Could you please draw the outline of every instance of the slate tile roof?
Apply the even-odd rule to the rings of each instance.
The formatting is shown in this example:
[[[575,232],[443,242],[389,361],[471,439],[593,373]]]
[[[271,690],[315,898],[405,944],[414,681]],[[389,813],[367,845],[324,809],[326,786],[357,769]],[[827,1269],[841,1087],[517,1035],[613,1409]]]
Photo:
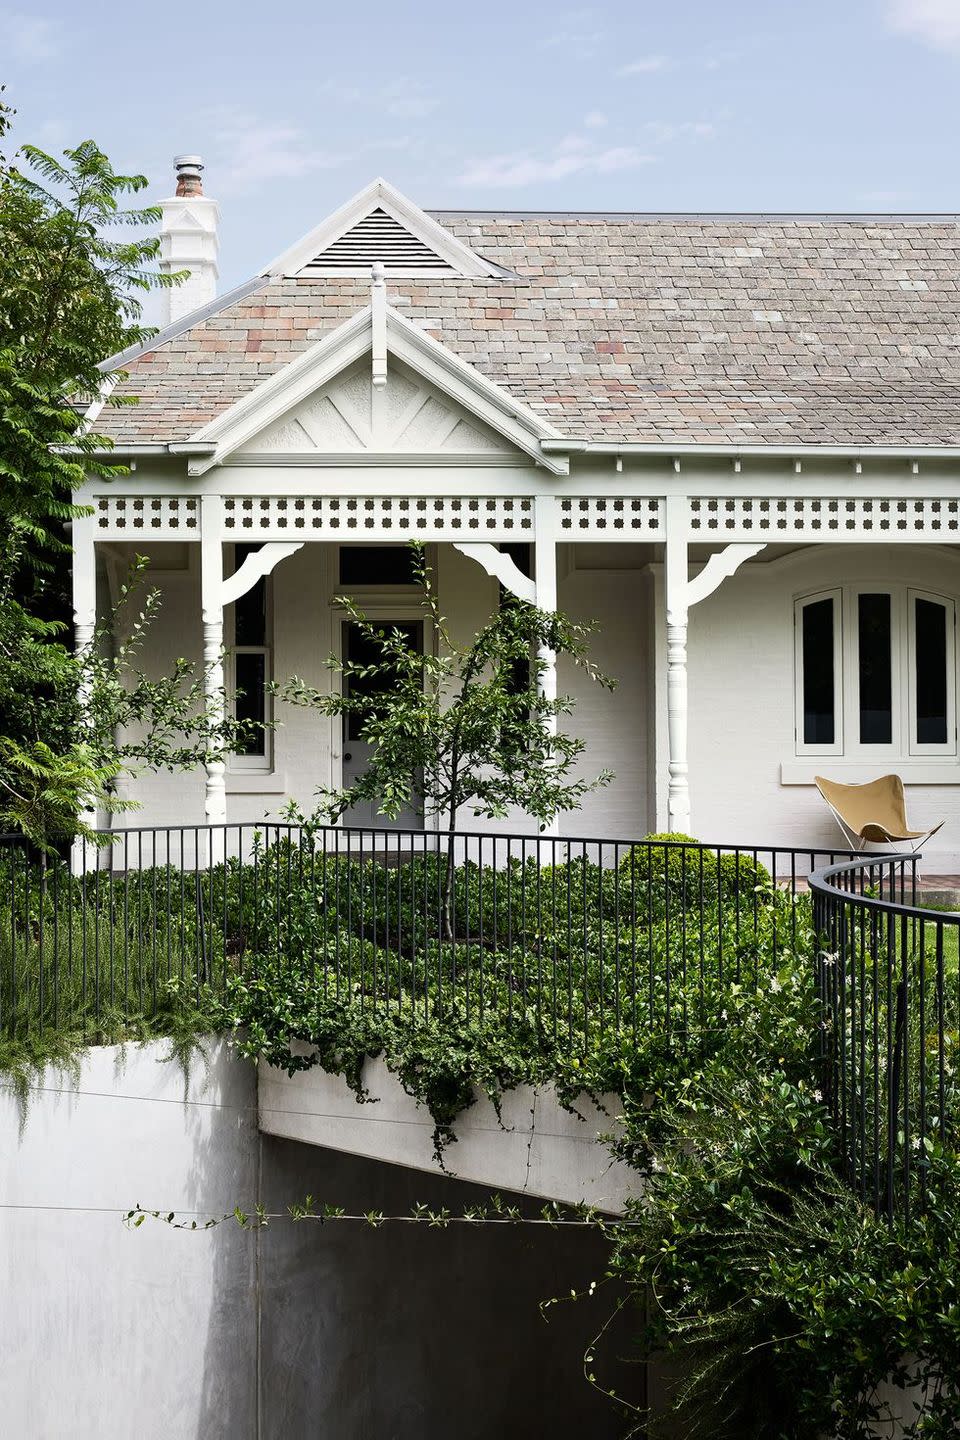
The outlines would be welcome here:
[[[515,272],[517,279],[399,278],[388,282],[388,300],[489,378],[503,385],[570,437],[611,442],[960,445],[960,223],[953,217],[689,217],[437,213],[434,217],[482,255]],[[368,302],[370,285],[363,278],[265,280],[258,290],[132,362],[120,393],[137,394],[138,406],[104,412],[98,426],[120,442],[183,440]]]

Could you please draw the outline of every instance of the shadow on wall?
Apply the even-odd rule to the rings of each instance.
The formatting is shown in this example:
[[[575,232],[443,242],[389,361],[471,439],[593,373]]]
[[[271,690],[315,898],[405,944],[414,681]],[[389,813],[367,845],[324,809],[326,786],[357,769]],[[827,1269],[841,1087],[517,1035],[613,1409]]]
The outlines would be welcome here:
[[[593,1300],[551,1306],[543,1318],[539,1303],[603,1279],[607,1246],[593,1231],[450,1226],[446,1229],[386,1224],[378,1230],[352,1223],[280,1222],[261,1233],[262,1440],[293,1440],[321,1434],[345,1440],[508,1440],[550,1435],[551,1440],[619,1440],[629,1427],[615,1407],[583,1378],[583,1352],[613,1310],[618,1296],[605,1284]],[[387,1214],[408,1214],[417,1202],[456,1210],[485,1198],[482,1188],[284,1140],[262,1137],[263,1202],[273,1211],[310,1195],[355,1213],[377,1209]],[[599,1381],[642,1405],[644,1368],[617,1358],[633,1354],[642,1316],[626,1306],[610,1329],[594,1366]],[[539,1205],[520,1200],[531,1215]]]

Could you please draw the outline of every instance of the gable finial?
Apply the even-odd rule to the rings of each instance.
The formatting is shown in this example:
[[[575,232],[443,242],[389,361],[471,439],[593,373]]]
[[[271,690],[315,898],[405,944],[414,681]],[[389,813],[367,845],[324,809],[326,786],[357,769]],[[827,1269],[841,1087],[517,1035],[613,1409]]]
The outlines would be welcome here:
[[[387,383],[386,305],[385,269],[382,262],[376,260],[371,267],[371,310],[372,332],[372,383],[375,388],[383,388]]]

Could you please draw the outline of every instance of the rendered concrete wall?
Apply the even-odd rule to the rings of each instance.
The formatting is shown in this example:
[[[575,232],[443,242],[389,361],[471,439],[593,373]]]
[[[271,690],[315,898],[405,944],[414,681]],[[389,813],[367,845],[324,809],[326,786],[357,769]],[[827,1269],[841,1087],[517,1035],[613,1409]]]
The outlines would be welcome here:
[[[540,1302],[602,1280],[606,1246],[594,1232],[452,1227],[441,1230],[393,1223],[374,1230],[362,1224],[277,1222],[261,1236],[263,1440],[525,1440],[616,1440],[627,1427],[615,1408],[583,1379],[583,1353],[619,1298],[607,1283],[594,1298],[550,1307],[543,1317]],[[265,1136],[263,1143],[264,1198],[271,1209],[285,1207],[309,1194],[354,1213],[372,1209],[407,1215],[416,1203],[459,1209],[484,1197],[481,1188]],[[617,1359],[631,1353],[642,1318],[628,1306],[611,1329],[594,1365],[599,1381],[642,1404],[643,1368]]]
[[[558,1440],[619,1436],[622,1420],[582,1378],[582,1354],[617,1299],[605,1285],[594,1301],[539,1310],[540,1302],[603,1278],[604,1244],[594,1232],[453,1227],[445,1232],[395,1224],[375,1231],[364,1225],[275,1222],[265,1231],[242,1231],[230,1223],[195,1235],[151,1221],[129,1231],[120,1217],[134,1205],[206,1216],[257,1203],[279,1211],[309,1194],[351,1210],[407,1214],[417,1202],[459,1210],[489,1193],[455,1180],[256,1134],[255,1069],[215,1044],[186,1081],[164,1044],[89,1050],[75,1079],[50,1069],[31,1093],[23,1135],[10,1087],[0,1089],[0,1292],[3,1296],[0,1434],[27,1440],[296,1440],[417,1440],[547,1434]],[[643,1371],[616,1363],[640,1320],[626,1312],[596,1363],[599,1380],[635,1397]],[[532,1215],[538,1202],[517,1197]]]
[[[21,1440],[209,1440],[222,1435],[252,1440],[256,1432],[256,1250],[250,1236],[229,1225],[196,1236],[151,1221],[132,1231],[122,1226],[121,1213],[135,1205],[212,1214],[255,1201],[257,1180],[255,1072],[218,1044],[211,1049],[209,1068],[198,1062],[188,1082],[176,1064],[161,1063],[170,1047],[153,1044],[143,1047],[93,1049],[85,1053],[76,1079],[50,1069],[30,1096],[25,1126],[20,1135],[18,1107],[8,1085],[0,1090],[0,1288],[2,1299],[0,1378],[0,1434]]]
[[[616,1096],[607,1097],[601,1110],[586,1096],[579,1097],[576,1115],[561,1107],[552,1088],[520,1087],[504,1094],[500,1121],[490,1100],[478,1093],[475,1103],[458,1117],[454,1127],[457,1138],[444,1152],[444,1170],[457,1178],[513,1192],[576,1204],[587,1203],[612,1212],[622,1211],[626,1197],[636,1191],[636,1172],[612,1162],[607,1149],[596,1137],[616,1130],[621,1106]],[[441,1175],[433,1147],[434,1125],[428,1111],[409,1096],[381,1059],[366,1061],[362,1078],[371,1100],[360,1104],[344,1080],[316,1067],[290,1076],[262,1061],[259,1072],[260,1129],[265,1133]]]

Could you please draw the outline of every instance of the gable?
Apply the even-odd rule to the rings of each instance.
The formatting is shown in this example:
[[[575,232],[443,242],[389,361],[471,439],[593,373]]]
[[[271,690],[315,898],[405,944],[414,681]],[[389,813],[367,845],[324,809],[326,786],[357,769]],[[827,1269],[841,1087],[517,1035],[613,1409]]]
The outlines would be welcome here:
[[[392,364],[387,386],[374,387],[369,355],[363,357],[251,438],[237,454],[266,456],[360,454],[364,452],[408,454],[448,454],[452,457],[487,455],[507,458],[517,452],[481,420],[402,363]]]
[[[304,276],[332,273],[356,273],[369,274],[373,263],[382,263],[386,272],[422,272],[455,274],[453,266],[419,236],[404,226],[392,215],[378,206],[304,265],[299,273]]]
[[[479,278],[512,278],[509,272],[474,252],[469,246],[383,179],[377,179],[278,257],[262,273],[266,275],[309,278],[325,275],[370,275],[373,264],[382,264],[387,275],[455,276]]]
[[[566,456],[545,452],[542,442],[561,438],[549,422],[387,304],[382,280],[373,284],[371,304],[250,391],[190,437],[192,442],[215,443],[212,454],[190,460],[187,471],[197,476],[237,454],[311,457],[326,454],[348,458],[362,453],[515,458],[520,452],[556,475],[570,471]]]

